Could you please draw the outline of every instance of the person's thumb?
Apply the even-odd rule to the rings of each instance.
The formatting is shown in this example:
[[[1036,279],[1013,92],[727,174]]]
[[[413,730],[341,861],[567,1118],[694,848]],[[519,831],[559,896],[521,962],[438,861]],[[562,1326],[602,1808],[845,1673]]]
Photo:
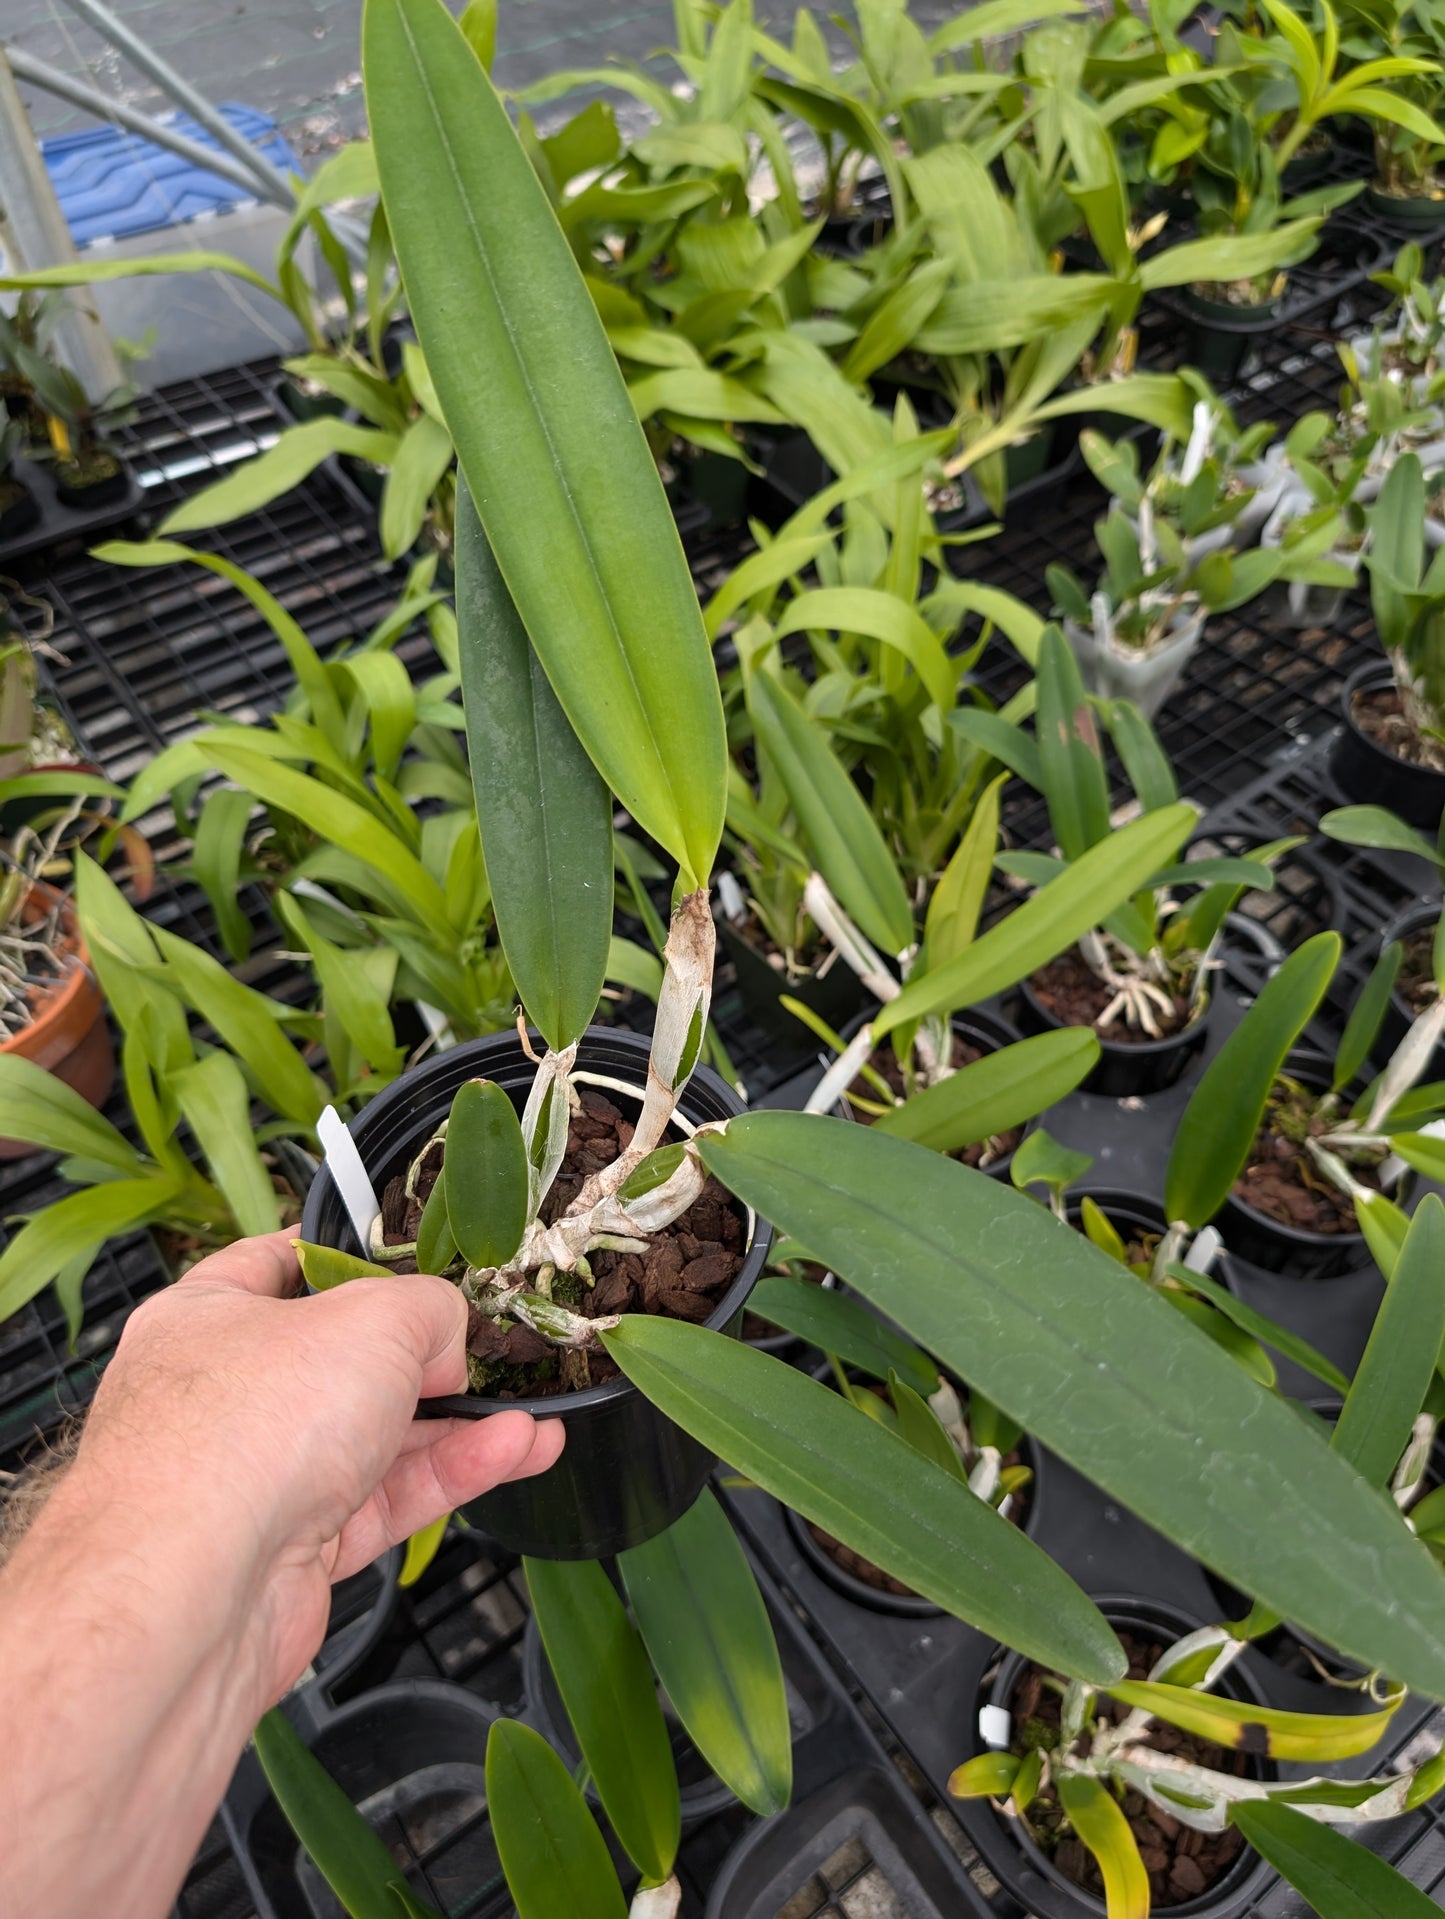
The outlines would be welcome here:
[[[315,1302],[337,1317],[352,1321],[345,1335],[350,1341],[377,1340],[405,1351],[417,1366],[419,1399],[464,1391],[467,1383],[466,1346],[468,1308],[457,1286],[434,1275],[414,1274],[351,1280],[318,1296]]]

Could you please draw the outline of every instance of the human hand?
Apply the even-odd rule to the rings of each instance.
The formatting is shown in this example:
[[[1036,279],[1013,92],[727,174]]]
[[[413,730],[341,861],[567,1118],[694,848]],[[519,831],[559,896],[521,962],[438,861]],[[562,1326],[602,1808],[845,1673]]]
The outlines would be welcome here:
[[[435,1519],[499,1483],[547,1470],[562,1450],[563,1424],[510,1410],[481,1420],[414,1420],[417,1399],[465,1390],[467,1308],[455,1285],[427,1275],[355,1280],[320,1295],[302,1297],[291,1233],[239,1242],[211,1256],[132,1315],[91,1409],[75,1470],[125,1503],[179,1500],[230,1560],[217,1570],[245,1600],[244,1637],[266,1706],[282,1695],[303,1671],[325,1634],[330,1586]],[[165,1541],[152,1540],[159,1575],[167,1576]],[[175,1550],[193,1553],[192,1529],[187,1526]]]

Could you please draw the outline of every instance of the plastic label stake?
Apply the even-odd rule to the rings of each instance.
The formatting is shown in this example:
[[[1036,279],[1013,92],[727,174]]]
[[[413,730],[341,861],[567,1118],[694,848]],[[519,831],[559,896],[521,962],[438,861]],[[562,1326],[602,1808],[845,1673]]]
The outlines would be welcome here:
[[[355,1231],[363,1256],[369,1254],[371,1230],[380,1212],[379,1203],[355,1143],[347,1127],[333,1106],[327,1105],[317,1124],[317,1134],[323,1146],[325,1163],[331,1174]]]

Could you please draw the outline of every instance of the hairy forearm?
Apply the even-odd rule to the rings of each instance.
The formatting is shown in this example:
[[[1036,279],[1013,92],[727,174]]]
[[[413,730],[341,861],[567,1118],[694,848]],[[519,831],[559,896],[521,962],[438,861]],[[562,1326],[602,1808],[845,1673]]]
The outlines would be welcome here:
[[[127,1487],[124,1461],[87,1461],[83,1457],[59,1482],[0,1572],[0,1830],[7,1859],[5,1907],[13,1919],[89,1919],[103,1911],[124,1919],[162,1919],[214,1812],[245,1741],[267,1700],[250,1647],[255,1637],[245,1613],[249,1585],[231,1547],[188,1506],[181,1484],[161,1511],[154,1482]]]

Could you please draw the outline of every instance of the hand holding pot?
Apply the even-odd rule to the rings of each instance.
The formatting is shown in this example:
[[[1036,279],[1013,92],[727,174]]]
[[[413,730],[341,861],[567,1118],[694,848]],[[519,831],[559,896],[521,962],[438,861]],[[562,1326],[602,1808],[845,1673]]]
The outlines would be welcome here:
[[[107,1908],[143,1919],[166,1911],[255,1721],[301,1674],[325,1633],[330,1585],[441,1515],[504,1480],[546,1470],[561,1452],[562,1426],[509,1410],[483,1422],[414,1420],[417,1399],[460,1390],[465,1380],[465,1306],[455,1287],[429,1276],[360,1280],[321,1296],[293,1298],[299,1275],[288,1235],[274,1234],[220,1251],[134,1313],[97,1393],[76,1457],[0,1573],[0,1717],[12,1744],[0,1797],[0,1826],[20,1839],[7,1868],[7,1910],[59,1919]]]

